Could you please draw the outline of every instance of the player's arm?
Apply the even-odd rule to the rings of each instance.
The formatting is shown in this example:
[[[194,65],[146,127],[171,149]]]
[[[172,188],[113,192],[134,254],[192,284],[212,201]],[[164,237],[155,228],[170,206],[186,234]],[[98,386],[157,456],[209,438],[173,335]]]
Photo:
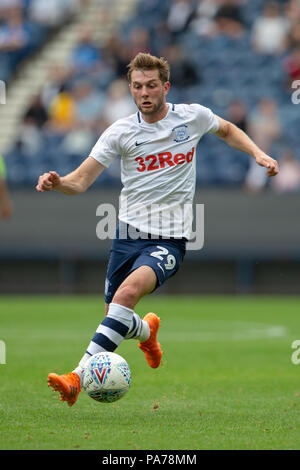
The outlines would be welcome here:
[[[98,162],[92,157],[88,156],[77,169],[63,177],[61,177],[54,171],[50,171],[40,176],[37,184],[36,189],[39,192],[55,190],[68,195],[76,195],[85,192],[93,183],[106,167]]]
[[[216,116],[219,122],[219,130],[215,134],[224,141],[230,146],[234,148],[244,152],[254,157],[257,163],[258,164],[268,169],[267,174],[269,176],[275,176],[278,172],[278,162],[269,156],[258,147],[248,135],[232,123],[221,118]]]

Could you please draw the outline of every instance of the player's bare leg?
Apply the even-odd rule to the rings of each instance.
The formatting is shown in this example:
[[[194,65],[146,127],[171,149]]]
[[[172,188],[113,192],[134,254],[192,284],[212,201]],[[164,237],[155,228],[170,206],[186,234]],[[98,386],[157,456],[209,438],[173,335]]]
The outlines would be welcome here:
[[[140,299],[145,295],[153,291],[156,285],[157,280],[156,275],[152,268],[148,266],[141,266],[132,272],[123,282],[119,287],[116,292],[112,300],[113,303],[116,303],[132,309],[133,309]]]
[[[148,266],[141,266],[128,276],[118,289],[113,299],[113,302],[133,309],[141,297],[153,291],[157,283],[155,272]],[[160,324],[160,318],[155,313],[150,312],[142,319],[149,325],[150,335],[145,341],[140,341],[138,344],[139,348],[143,351],[146,359],[150,367],[155,368],[159,367],[163,353],[157,339],[157,335]]]

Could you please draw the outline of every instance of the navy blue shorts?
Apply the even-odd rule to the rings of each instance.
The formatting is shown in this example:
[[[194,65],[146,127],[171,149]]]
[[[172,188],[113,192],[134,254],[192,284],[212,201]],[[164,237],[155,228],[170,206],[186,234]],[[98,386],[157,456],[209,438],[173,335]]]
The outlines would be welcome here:
[[[165,239],[161,237],[154,239],[149,235],[143,234],[143,238],[132,239],[128,233],[128,225],[121,223],[123,229],[125,225],[126,234],[126,238],[119,238],[120,230],[120,226],[117,227],[116,236],[113,240],[109,259],[105,284],[105,302],[109,304],[118,288],[128,275],[141,266],[145,265],[151,267],[156,274],[157,282],[155,289],[162,285],[165,281],[176,273],[183,260],[186,249],[186,239],[179,239],[171,238]]]

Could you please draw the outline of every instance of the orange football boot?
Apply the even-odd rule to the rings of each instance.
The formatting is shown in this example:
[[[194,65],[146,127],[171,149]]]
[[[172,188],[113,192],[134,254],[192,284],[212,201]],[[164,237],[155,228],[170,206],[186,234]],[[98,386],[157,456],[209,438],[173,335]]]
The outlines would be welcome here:
[[[76,401],[81,390],[80,383],[80,378],[75,372],[71,372],[63,375],[59,375],[51,372],[48,376],[48,386],[53,388],[54,391],[60,391],[60,397],[59,397],[61,401],[67,401],[69,406],[72,406]]]
[[[150,337],[144,342],[139,342],[138,345],[140,349],[144,352],[146,359],[150,367],[155,368],[159,367],[163,353],[161,349],[160,345],[157,340],[157,333],[160,326],[160,318],[155,314],[151,312],[147,314],[143,319],[145,321],[149,324],[150,332]]]

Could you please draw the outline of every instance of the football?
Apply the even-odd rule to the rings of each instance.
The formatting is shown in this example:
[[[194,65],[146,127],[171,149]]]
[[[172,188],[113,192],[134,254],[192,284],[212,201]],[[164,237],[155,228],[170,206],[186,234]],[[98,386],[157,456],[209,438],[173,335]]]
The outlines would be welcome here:
[[[83,380],[83,388],[90,397],[97,401],[105,403],[109,403],[117,401],[127,393],[131,383],[131,370],[126,360],[118,354],[110,352],[102,352],[91,356],[86,365]]]

